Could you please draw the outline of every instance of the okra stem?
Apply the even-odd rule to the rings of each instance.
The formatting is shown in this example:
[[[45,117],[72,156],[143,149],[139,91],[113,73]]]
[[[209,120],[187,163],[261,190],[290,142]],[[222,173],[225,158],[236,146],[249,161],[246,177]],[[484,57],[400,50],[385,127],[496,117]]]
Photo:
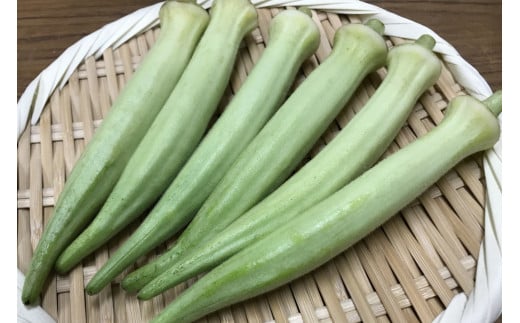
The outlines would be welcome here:
[[[312,13],[311,9],[310,9],[307,7],[302,7],[298,8],[298,10],[306,14],[307,16],[312,17]]]
[[[431,50],[434,48],[435,44],[436,43],[434,38],[432,36],[425,34],[423,35],[421,35],[415,42],[415,43],[420,45],[427,49]]]
[[[369,27],[375,31],[380,35],[383,35],[384,31],[385,28],[383,23],[380,20],[376,19],[370,19],[364,24]]]
[[[502,109],[502,92],[503,91],[499,90],[493,93],[493,94],[483,101],[483,102],[494,115],[497,116],[501,113]]]

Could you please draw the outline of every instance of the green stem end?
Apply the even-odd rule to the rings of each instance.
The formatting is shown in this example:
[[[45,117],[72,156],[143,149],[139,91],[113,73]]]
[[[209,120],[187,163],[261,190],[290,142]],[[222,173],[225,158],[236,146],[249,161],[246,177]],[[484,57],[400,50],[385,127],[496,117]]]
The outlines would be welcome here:
[[[310,8],[306,7],[299,7],[298,10],[304,13],[310,17],[312,17],[312,12]]]
[[[380,20],[376,19],[370,19],[364,24],[369,27],[375,31],[380,35],[383,35],[385,27],[383,23]]]
[[[493,94],[483,101],[483,102],[494,115],[497,116],[501,113],[502,109],[502,90],[497,90],[497,91],[493,93]]]
[[[432,50],[433,50],[434,47],[436,43],[435,39],[431,36],[426,34],[422,35],[414,42],[417,44],[422,46],[427,49]]]

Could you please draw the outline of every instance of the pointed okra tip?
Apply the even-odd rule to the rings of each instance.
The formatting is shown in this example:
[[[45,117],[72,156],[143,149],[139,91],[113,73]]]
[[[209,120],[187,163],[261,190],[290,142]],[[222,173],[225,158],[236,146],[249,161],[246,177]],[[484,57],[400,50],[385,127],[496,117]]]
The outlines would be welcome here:
[[[377,19],[369,19],[369,20],[365,22],[365,25],[369,27],[375,31],[380,35],[383,35],[385,28],[384,24],[379,20]]]
[[[41,299],[39,294],[37,294],[37,292],[33,287],[32,285],[26,285],[24,284],[22,291],[21,300],[24,305],[29,307],[36,306],[41,303]]]
[[[485,104],[490,111],[496,116],[497,116],[501,113],[502,109],[502,90],[498,90],[482,102]]]

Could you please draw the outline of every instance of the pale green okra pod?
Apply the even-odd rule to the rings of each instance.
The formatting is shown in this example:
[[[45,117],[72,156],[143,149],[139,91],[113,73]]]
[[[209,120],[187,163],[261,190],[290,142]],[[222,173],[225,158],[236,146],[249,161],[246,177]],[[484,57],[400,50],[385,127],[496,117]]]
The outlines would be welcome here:
[[[281,104],[293,82],[299,68],[305,59],[315,52],[319,44],[320,36],[317,25],[308,15],[296,10],[286,10],[276,16],[270,23],[268,44],[251,72],[222,114],[199,145],[173,182],[166,191],[143,222],[124,244],[113,254],[107,262],[96,274],[89,283],[90,290],[94,292],[111,281],[139,258],[172,236],[187,223],[214,188],[242,150],[253,138]]]
[[[151,322],[156,323],[171,322],[190,322],[221,308],[272,290],[307,273],[328,261],[351,246],[381,225],[411,202],[464,158],[477,152],[491,148],[497,141],[500,135],[500,128],[496,116],[501,110],[501,92],[497,92],[483,103],[469,96],[458,96],[451,101],[443,121],[430,132],[384,159],[350,183],[329,197],[296,217],[291,221],[233,256],[201,278],[181,294],[161,313]]]
[[[344,26],[336,31],[332,52],[296,89],[264,127],[244,150],[208,198],[172,248],[156,260],[140,268],[126,277],[122,283],[123,288],[130,290],[138,290],[175,262],[180,255],[197,245],[202,244],[218,234],[237,218],[280,185],[294,170],[345,105],[367,74],[383,66],[387,55],[387,46],[381,34],[370,27],[362,24],[351,24]],[[382,23],[373,21],[375,28],[383,28]]]
[[[34,253],[29,270],[26,275],[22,296],[23,303],[35,303],[59,255],[91,220],[105,201],[117,181],[130,157],[169,96],[189,61],[196,45],[207,25],[209,18],[207,12],[196,4],[169,1],[160,8],[159,16],[161,27],[160,35],[135,72],[114,102],[109,112],[74,166],[56,203],[53,216],[46,227]]]
[[[218,105],[229,80],[241,41],[257,24],[256,8],[247,0],[216,0],[211,10],[209,23],[180,79],[157,116],[128,162],[120,177],[97,216],[92,222],[60,256],[56,265],[57,272],[67,272],[88,255],[100,247],[148,209],[168,187],[196,147],[207,128],[208,124]]]
[[[213,239],[190,250],[173,265],[139,291],[139,298],[148,299],[181,282],[214,267],[232,255],[288,222],[306,209],[327,197],[358,176],[378,160],[403,126],[421,94],[436,82],[441,72],[441,61],[431,50],[434,44],[433,38],[425,34],[416,42],[393,47],[389,52],[387,59],[388,72],[376,91],[361,110],[354,117],[323,150],[276,190],[240,217]]]

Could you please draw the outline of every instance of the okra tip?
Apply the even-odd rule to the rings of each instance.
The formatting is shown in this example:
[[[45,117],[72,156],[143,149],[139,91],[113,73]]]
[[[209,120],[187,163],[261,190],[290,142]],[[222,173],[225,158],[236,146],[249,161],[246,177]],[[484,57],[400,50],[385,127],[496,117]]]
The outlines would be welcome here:
[[[383,23],[380,20],[376,19],[368,19],[370,20],[366,21],[365,25],[369,27],[375,31],[380,35],[383,35],[385,27]]]
[[[143,292],[144,291],[140,291],[137,293],[137,297],[138,299],[143,301],[151,299],[153,297],[155,297],[148,294],[150,293],[146,290]]]
[[[312,17],[312,12],[310,8],[306,7],[299,7],[298,10],[304,13],[310,17]]]
[[[493,94],[483,101],[483,102],[492,113],[496,116],[497,116],[501,113],[502,109],[502,90],[498,90],[493,93]]]
[[[22,294],[21,299],[22,303],[26,306],[30,306],[39,303],[39,299],[34,299],[34,297],[32,295]]]
[[[109,284],[110,283],[103,283],[105,282],[98,283],[98,281],[92,281],[92,280],[86,285],[85,290],[87,293],[87,294],[91,296],[99,293],[105,286]]]
[[[433,50],[434,47],[436,43],[435,39],[430,35],[426,34],[422,34],[415,42],[415,43],[422,46],[427,49],[432,50]]]
[[[97,292],[95,288],[87,286],[85,289],[85,290],[87,293],[87,294],[91,296],[96,294]]]

